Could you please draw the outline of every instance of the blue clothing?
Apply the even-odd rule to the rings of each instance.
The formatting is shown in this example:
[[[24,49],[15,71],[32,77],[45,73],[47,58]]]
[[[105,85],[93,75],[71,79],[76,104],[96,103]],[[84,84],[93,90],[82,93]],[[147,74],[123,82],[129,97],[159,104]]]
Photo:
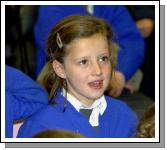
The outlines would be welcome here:
[[[20,71],[6,65],[5,68],[5,137],[8,138],[12,138],[13,134],[13,125],[14,121],[19,120],[25,119],[45,106],[47,106],[48,102],[48,96],[44,90],[34,81],[26,75]]]
[[[61,129],[64,130],[69,130],[76,133],[79,133],[89,138],[97,138],[95,137],[102,138],[107,137],[118,138],[135,137],[137,124],[138,124],[138,120],[136,115],[124,102],[114,99],[110,97],[105,96],[107,103],[107,107],[102,116],[100,114],[99,119],[99,127],[98,132],[96,131],[94,127],[91,126],[87,117],[81,113],[80,113],[68,102],[67,101],[67,106],[65,111],[63,113],[64,106],[64,102],[65,98],[62,96],[60,92],[59,91],[54,99],[55,105],[49,105],[41,111],[30,118],[26,120],[26,121],[20,129],[18,135],[19,139],[21,137],[27,138],[25,137],[29,138],[42,131],[49,130]]]
[[[120,46],[121,47],[118,54],[118,61],[117,70],[118,70],[124,74],[126,80],[129,80],[131,77],[136,71],[143,61],[144,57],[144,40],[140,34],[135,24],[127,10],[126,7],[122,6],[104,6],[94,5],[94,15],[100,17],[104,19],[111,25],[115,35],[115,40]],[[86,15],[87,14],[86,9],[78,5],[72,6],[63,5],[61,6],[40,6],[39,9],[39,14],[35,27],[34,33],[37,51],[37,59],[36,57],[37,62],[36,75],[38,75],[43,67],[47,59],[46,48],[46,46],[48,35],[53,26],[63,18],[69,15],[78,14],[82,14]]]

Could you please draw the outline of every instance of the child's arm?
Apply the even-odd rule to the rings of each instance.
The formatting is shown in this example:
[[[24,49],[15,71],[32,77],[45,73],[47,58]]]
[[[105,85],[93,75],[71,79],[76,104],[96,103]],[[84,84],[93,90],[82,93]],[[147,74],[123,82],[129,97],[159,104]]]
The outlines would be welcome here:
[[[47,105],[48,101],[48,97],[45,91],[34,81],[26,75],[20,71],[11,67],[7,66],[5,66],[5,121],[6,131],[8,134],[11,129],[12,129],[14,121],[24,119],[30,116],[34,113],[38,111],[43,107]]]

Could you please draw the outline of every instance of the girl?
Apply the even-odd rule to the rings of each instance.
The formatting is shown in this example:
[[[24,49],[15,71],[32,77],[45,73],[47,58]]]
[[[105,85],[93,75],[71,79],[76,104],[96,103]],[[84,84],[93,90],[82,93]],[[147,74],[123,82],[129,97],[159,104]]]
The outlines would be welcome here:
[[[137,118],[133,111],[124,103],[120,101],[104,95],[104,93],[108,86],[111,76],[111,72],[115,65],[116,57],[114,49],[114,45],[111,41],[113,34],[108,24],[103,20],[92,16],[72,15],[74,16],[69,16],[58,23],[52,30],[48,39],[48,52],[50,56],[50,70],[43,78],[43,84],[45,88],[50,94],[50,104],[47,108],[28,119],[20,129],[18,137],[33,137],[33,135],[45,130],[54,130],[58,129],[63,130],[69,130],[73,132],[81,134],[86,137],[113,137],[111,138],[120,137],[134,137],[136,133]]]

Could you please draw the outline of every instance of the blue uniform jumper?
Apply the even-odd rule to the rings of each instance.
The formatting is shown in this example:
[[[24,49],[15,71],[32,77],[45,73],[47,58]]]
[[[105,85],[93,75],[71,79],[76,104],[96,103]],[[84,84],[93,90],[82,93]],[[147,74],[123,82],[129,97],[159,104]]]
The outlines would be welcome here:
[[[107,96],[105,96],[107,103],[107,107],[103,114],[104,115],[99,115],[99,120],[98,133],[95,129],[95,128],[91,126],[87,117],[83,114],[79,112],[67,101],[67,106],[64,112],[63,113],[64,106],[64,102],[65,98],[62,95],[60,91],[59,91],[55,97],[54,100],[56,104],[49,105],[41,111],[33,116],[27,120],[21,128],[19,132],[18,137],[31,137],[38,133],[42,131],[49,130],[53,130],[57,129],[64,130],[68,130],[72,131],[76,133],[79,133],[89,138],[120,138],[135,137],[136,133],[136,128],[138,123],[138,119],[136,115],[128,106],[128,105],[123,102],[119,100],[117,100]]]

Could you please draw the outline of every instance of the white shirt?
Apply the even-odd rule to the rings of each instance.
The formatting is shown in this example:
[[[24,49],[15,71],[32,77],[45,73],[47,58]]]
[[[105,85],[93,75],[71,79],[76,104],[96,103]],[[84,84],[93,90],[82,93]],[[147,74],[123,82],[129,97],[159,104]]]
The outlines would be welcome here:
[[[68,93],[67,94],[67,100],[72,104],[75,109],[79,112],[80,109],[93,109],[92,113],[91,114],[89,119],[89,123],[93,126],[98,126],[99,124],[99,119],[98,121],[99,115],[100,114],[101,116],[104,112],[107,106],[107,105],[104,95],[98,99],[94,101],[94,103],[89,107],[80,102],[80,101]],[[62,95],[65,96],[65,90],[63,90]]]

